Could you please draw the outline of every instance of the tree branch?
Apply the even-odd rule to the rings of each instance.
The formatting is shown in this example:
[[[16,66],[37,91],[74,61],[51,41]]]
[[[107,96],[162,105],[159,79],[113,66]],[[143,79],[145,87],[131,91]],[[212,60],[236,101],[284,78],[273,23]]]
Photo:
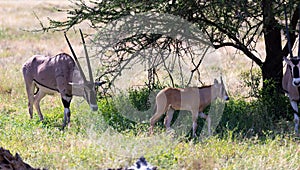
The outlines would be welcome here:
[[[255,62],[259,67],[262,67],[263,63],[261,60],[248,50],[245,46],[241,46],[231,42],[226,42],[224,43],[223,43],[219,45],[213,45],[216,49],[227,46],[230,46],[240,50],[241,51],[249,58]]]

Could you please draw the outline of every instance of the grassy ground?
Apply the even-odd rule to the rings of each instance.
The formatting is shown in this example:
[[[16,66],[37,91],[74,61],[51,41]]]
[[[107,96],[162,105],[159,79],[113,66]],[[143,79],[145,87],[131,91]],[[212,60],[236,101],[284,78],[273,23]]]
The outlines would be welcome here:
[[[82,113],[76,112],[72,117],[72,127],[65,131],[60,131],[58,127],[61,121],[61,117],[51,112],[60,112],[59,108],[48,109],[46,113],[46,121],[42,123],[38,121],[37,117],[33,120],[29,120],[22,109],[19,114],[18,111],[2,111],[0,127],[1,127],[0,145],[14,152],[20,153],[24,160],[35,167],[42,167],[52,169],[104,169],[108,167],[116,168],[133,164],[136,158],[142,155],[146,157],[148,161],[162,169],[271,169],[299,169],[299,163],[300,153],[299,142],[288,136],[279,136],[262,141],[254,138],[250,139],[234,139],[229,131],[227,136],[221,139],[216,136],[196,143],[192,142],[184,142],[164,136],[164,133],[151,137],[145,137],[146,132],[142,132],[138,135],[126,134],[121,135],[112,131],[112,130],[104,132],[106,126],[100,115],[91,113]]]
[[[72,104],[72,114],[71,118],[72,126],[64,131],[59,128],[62,122],[62,106],[58,96],[46,97],[41,103],[45,119],[44,123],[39,121],[36,113],[31,121],[27,111],[27,100],[22,76],[20,70],[23,62],[34,54],[54,54],[64,51],[68,52],[62,32],[34,33],[23,30],[38,28],[39,23],[33,14],[33,10],[43,22],[48,17],[62,19],[66,16],[58,15],[51,7],[67,8],[70,2],[46,1],[0,1],[0,81],[0,146],[8,149],[13,153],[18,152],[25,161],[34,167],[40,167],[52,169],[96,169],[115,168],[132,165],[139,156],[144,155],[150,163],[157,166],[161,169],[282,169],[300,169],[300,149],[299,141],[288,134],[284,135],[271,136],[264,140],[253,137],[244,139],[234,137],[232,131],[228,131],[226,136],[221,138],[216,136],[200,141],[183,141],[177,138],[169,137],[159,133],[148,138],[146,130],[136,128],[135,132],[129,131],[122,134],[117,133],[106,124],[101,113],[88,112],[85,103],[79,106]],[[243,71],[251,67],[251,62],[244,58],[236,65],[237,56],[233,56],[233,51],[230,56],[222,60],[226,68],[231,68],[231,71],[223,71],[228,83],[227,85],[231,94],[240,94],[243,90],[238,75]],[[82,50],[78,39],[71,32],[70,39],[78,53]],[[90,31],[83,25],[86,31]]]

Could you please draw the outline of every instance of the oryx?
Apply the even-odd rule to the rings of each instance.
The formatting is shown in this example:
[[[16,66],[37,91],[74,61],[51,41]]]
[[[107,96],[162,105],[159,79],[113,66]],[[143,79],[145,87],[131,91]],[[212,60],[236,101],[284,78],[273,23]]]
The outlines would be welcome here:
[[[284,9],[285,18],[286,32],[286,34],[288,42],[288,48],[290,56],[290,59],[284,56],[283,58],[284,60],[287,64],[286,70],[283,76],[282,83],[282,87],[288,96],[290,101],[290,103],[294,112],[294,116],[295,130],[296,134],[298,134],[299,119],[298,110],[298,104],[300,100],[300,46],[299,44],[298,51],[298,56],[293,56],[293,52],[292,52],[290,39],[289,34],[287,19],[286,6]],[[299,25],[299,31],[300,29],[300,23]],[[300,38],[300,33],[299,35],[299,40]]]
[[[285,57],[284,56],[284,60],[287,64],[286,71],[283,77],[282,81],[282,85],[283,89],[289,97],[290,103],[294,112],[295,132],[298,133],[299,120],[298,109],[298,104],[300,100],[300,58],[298,57],[294,57],[290,59],[288,59]]]
[[[196,135],[197,121],[200,112],[200,117],[206,119],[208,126],[208,133],[210,136],[210,129],[211,121],[210,116],[203,113],[204,109],[213,101],[217,98],[220,98],[225,100],[229,100],[227,92],[224,86],[222,78],[220,83],[215,79],[213,85],[206,86],[200,87],[188,87],[183,89],[181,88],[171,88],[169,87],[162,90],[158,93],[156,97],[155,110],[155,114],[151,117],[150,122],[151,127],[150,128],[150,134],[154,133],[153,132],[153,128],[158,119],[167,111],[164,123],[167,130],[170,128],[170,124],[175,110],[186,110],[191,111],[192,115],[193,131],[193,138]]]
[[[87,80],[82,69],[78,60],[74,52],[65,33],[65,37],[72,52],[73,53],[74,59],[69,55],[65,53],[61,53],[54,56],[35,55],[25,62],[22,68],[23,75],[25,83],[28,100],[28,108],[31,119],[33,116],[33,105],[34,105],[39,115],[40,120],[43,120],[43,116],[41,112],[40,106],[40,102],[43,97],[47,94],[53,94],[57,92],[60,94],[64,108],[64,115],[63,128],[70,123],[70,104],[73,95],[82,96],[88,103],[93,111],[97,111],[98,108],[96,98],[95,84],[99,85],[102,83],[95,83],[93,79],[92,72],[82,33],[81,31],[80,31],[84,47],[89,73],[90,80]],[[34,94],[35,88],[37,88],[37,92]]]

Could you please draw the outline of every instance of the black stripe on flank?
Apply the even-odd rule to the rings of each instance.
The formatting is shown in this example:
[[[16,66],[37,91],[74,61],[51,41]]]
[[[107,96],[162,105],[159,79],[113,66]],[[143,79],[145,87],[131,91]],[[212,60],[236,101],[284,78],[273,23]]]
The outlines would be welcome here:
[[[51,90],[59,92],[58,89],[52,88],[44,85],[40,83],[34,79],[33,80],[33,81],[41,86],[42,86]]]

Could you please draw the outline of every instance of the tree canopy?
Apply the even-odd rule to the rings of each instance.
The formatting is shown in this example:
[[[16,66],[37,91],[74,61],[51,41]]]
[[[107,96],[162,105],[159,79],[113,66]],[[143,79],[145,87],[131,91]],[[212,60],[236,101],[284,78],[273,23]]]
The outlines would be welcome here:
[[[183,0],[146,0],[134,1],[120,0],[84,1],[73,1],[73,8],[59,11],[68,13],[68,19],[64,21],[58,21],[50,19],[50,26],[41,28],[45,31],[52,30],[68,30],[74,26],[84,21],[88,21],[91,27],[96,29],[103,27],[103,25],[129,15],[134,15],[147,12],[170,14],[184,19],[191,23],[205,34],[214,48],[218,49],[226,46],[230,46],[239,50],[259,66],[262,70],[263,80],[274,80],[278,92],[281,88],[281,82],[283,70],[282,61],[282,56],[287,56],[289,52],[287,42],[282,46],[282,40],[284,40],[284,7],[286,7],[289,25],[289,32],[292,46],[294,44],[297,36],[297,32],[296,28],[299,18],[299,1],[295,0],[291,0],[287,1],[281,0],[274,1],[270,0],[234,0],[230,1],[216,0],[207,1],[203,0],[198,1],[194,0],[185,1]],[[174,46],[176,39],[160,34],[141,34],[130,37],[123,41],[136,42],[141,46],[138,48],[146,48],[158,43],[158,47],[172,46],[183,50],[184,46]],[[263,40],[265,44],[265,48],[266,56],[260,56],[256,50],[256,45],[259,40]],[[127,52],[133,52],[126,47]],[[163,42],[161,37],[164,37]]]

